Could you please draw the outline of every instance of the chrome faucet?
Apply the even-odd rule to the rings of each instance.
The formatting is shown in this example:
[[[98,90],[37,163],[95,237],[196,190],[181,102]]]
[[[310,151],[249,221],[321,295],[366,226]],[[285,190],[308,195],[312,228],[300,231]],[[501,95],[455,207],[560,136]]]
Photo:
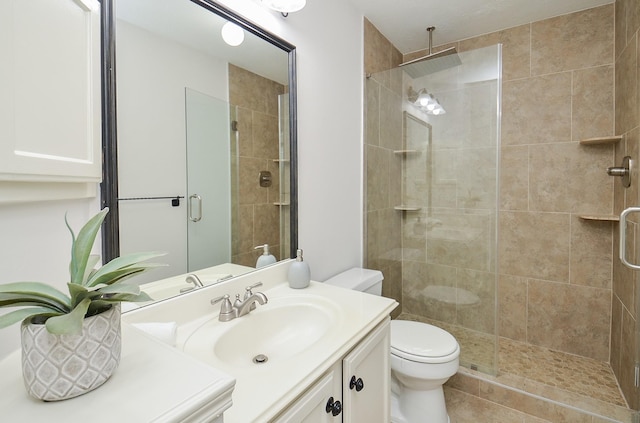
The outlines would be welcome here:
[[[247,286],[243,301],[240,298],[240,294],[237,294],[234,303],[231,302],[229,295],[224,295],[211,300],[212,305],[222,301],[219,316],[219,321],[226,322],[250,313],[256,307],[255,303],[262,305],[266,304],[268,300],[265,294],[258,292],[254,294],[251,290],[256,287],[262,285],[262,281],[248,287]]]
[[[204,285],[196,274],[190,274],[186,276],[185,280],[187,283],[191,283],[194,285],[192,286],[188,286],[181,288],[179,292],[182,293],[188,292],[193,290],[204,286]]]
[[[185,279],[187,283],[191,283],[195,286],[193,287],[203,287],[204,285],[196,274],[188,274]]]

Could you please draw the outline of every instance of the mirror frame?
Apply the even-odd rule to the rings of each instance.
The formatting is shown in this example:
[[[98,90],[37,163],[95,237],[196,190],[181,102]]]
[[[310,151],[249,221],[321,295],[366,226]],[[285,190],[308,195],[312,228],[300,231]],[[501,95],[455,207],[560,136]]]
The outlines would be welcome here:
[[[102,135],[103,175],[101,186],[101,208],[109,207],[110,211],[107,215],[102,226],[102,250],[103,264],[120,255],[118,185],[117,140],[116,62],[115,18],[113,0],[101,0],[102,10],[101,16],[102,32]],[[285,40],[265,30],[256,24],[211,0],[183,0],[190,1],[219,16],[232,22],[269,43],[283,50],[288,54],[289,102],[290,163],[290,235],[291,241],[290,258],[295,258],[298,245],[298,230],[297,139],[297,110],[296,47]]]

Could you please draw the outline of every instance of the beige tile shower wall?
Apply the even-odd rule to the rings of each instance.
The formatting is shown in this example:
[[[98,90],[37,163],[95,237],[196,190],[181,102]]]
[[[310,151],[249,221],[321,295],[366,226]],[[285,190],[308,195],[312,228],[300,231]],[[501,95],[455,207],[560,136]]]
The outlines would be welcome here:
[[[609,361],[612,275],[612,223],[588,222],[578,218],[580,214],[611,214],[613,210],[613,181],[604,170],[614,162],[613,146],[590,147],[579,145],[579,139],[614,135],[614,8],[612,4],[529,24],[453,43],[462,52],[499,43],[503,43],[503,75],[500,180],[499,251],[499,334],[505,337],[604,361]]]
[[[383,287],[383,295],[396,299],[402,306],[402,267],[401,263],[402,219],[401,212],[394,210],[394,206],[401,203],[401,164],[394,152],[402,147],[401,81],[397,72],[391,72],[402,60],[400,52],[365,18],[364,31],[365,73],[376,76],[367,78],[365,84],[365,186],[366,258],[365,267],[383,271],[384,276]],[[399,306],[394,313],[394,317],[402,311]]]
[[[279,165],[272,160],[279,158],[278,95],[285,93],[285,86],[233,65],[229,65],[229,99],[231,106],[236,108],[236,119],[238,123],[237,140],[237,155],[234,159],[237,164],[237,178],[240,182],[234,191],[234,199],[232,209],[232,262],[255,267],[256,260],[261,251],[256,251],[253,247],[267,243],[271,248],[271,252],[279,260],[280,231],[279,208],[272,203],[279,202]],[[258,177],[259,172],[264,170],[271,171],[273,184],[270,188],[260,187]]]
[[[615,147],[615,163],[619,164],[624,156],[629,155],[637,164],[640,157],[638,145],[640,126],[639,102],[640,88],[639,78],[640,52],[638,42],[640,22],[640,0],[616,0],[615,5],[615,106],[615,130],[617,135],[623,135],[623,140]],[[622,390],[630,406],[636,409],[640,408],[640,390],[634,386],[634,366],[637,359],[637,325],[638,313],[637,294],[639,273],[625,267],[616,258],[613,270],[613,295],[611,331],[611,363]],[[640,205],[638,201],[638,175],[636,171],[633,175],[631,188],[623,189],[620,183],[616,182],[614,192],[615,197],[614,202],[615,214],[627,207]],[[631,215],[632,222],[627,227],[627,258],[638,263],[640,256],[639,215]],[[614,257],[618,258],[618,230],[614,234]]]

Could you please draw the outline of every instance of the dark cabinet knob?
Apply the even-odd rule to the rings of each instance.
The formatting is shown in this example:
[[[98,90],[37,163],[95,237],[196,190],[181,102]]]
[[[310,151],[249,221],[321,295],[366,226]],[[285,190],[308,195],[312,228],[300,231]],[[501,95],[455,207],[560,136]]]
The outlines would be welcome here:
[[[362,379],[360,378],[356,378],[356,376],[352,376],[349,386],[352,391],[355,388],[357,392],[360,392],[364,387],[364,383]]]
[[[336,416],[340,414],[342,410],[342,406],[340,401],[334,401],[334,397],[330,397],[326,405],[325,409],[326,413],[330,413],[334,416]]]

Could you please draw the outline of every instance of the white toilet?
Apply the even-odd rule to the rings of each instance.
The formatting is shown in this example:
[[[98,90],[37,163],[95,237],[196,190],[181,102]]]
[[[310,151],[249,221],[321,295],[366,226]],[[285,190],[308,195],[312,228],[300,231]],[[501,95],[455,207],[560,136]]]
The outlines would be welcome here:
[[[399,320],[392,320],[391,325],[391,351],[390,362],[392,377],[392,404],[391,411],[393,423],[448,423],[449,419],[447,413],[442,385],[458,371],[460,349],[456,339],[447,331],[425,323]],[[381,296],[383,275],[380,271],[357,268],[353,268],[328,279],[325,283]]]

